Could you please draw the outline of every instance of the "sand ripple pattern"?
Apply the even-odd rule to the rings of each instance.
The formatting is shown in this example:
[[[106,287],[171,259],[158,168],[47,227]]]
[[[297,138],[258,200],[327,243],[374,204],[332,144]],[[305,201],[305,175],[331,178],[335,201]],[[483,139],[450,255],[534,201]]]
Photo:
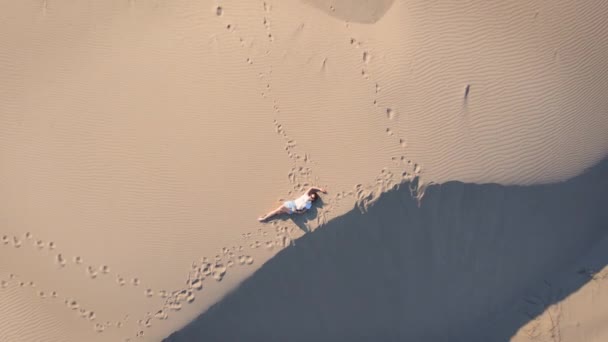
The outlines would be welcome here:
[[[0,20],[0,175],[1,256],[0,291],[6,312],[15,312],[14,319],[1,324],[0,340],[40,340],[40,332],[74,331],[77,323],[99,340],[151,340],[160,335],[154,329],[180,323],[178,315],[192,310],[236,277],[241,279],[278,251],[294,245],[302,232],[316,230],[347,206],[366,211],[386,190],[405,185],[421,204],[427,184],[453,179],[475,182],[530,183],[565,179],[604,156],[608,150],[608,45],[608,2],[603,0],[542,2],[443,1],[208,1],[184,3],[128,0],[94,5],[45,1],[15,3]],[[311,185],[327,187],[330,192],[305,230],[289,220],[260,225],[255,220],[261,195],[277,191],[283,200],[295,197]],[[160,286],[148,276],[159,268],[180,286]],[[133,303],[117,301],[118,309],[98,298],[134,298]],[[369,7],[373,13],[343,7],[350,3]],[[27,327],[28,317],[49,313]],[[246,205],[234,208],[248,194]]]
[[[604,1],[591,1],[582,6],[569,2],[549,3],[516,2],[496,3],[474,1],[466,4],[446,3],[410,2],[399,10],[409,29],[403,37],[404,47],[387,48],[384,62],[391,66],[376,70],[384,81],[384,95],[400,99],[395,104],[404,120],[400,126],[408,138],[411,156],[425,164],[428,176],[435,181],[454,179],[477,182],[530,183],[559,181],[575,175],[599,160],[608,153],[608,102],[605,95],[608,84],[608,45],[600,42],[608,39],[608,21],[601,19],[608,15],[608,4]]]

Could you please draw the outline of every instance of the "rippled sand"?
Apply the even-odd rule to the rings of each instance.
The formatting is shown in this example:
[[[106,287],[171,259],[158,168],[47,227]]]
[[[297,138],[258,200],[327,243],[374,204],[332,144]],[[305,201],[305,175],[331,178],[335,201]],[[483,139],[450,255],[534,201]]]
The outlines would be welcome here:
[[[97,2],[39,0],[0,4],[0,231],[0,341],[87,341],[160,340],[204,311],[296,239],[357,206],[364,211],[391,187],[406,181],[415,199],[423,201],[426,185],[454,180],[528,185],[568,180],[604,158],[608,151],[608,44],[607,1],[529,3],[394,1],[282,1],[182,2],[129,0]],[[260,224],[255,218],[314,184],[328,188],[322,205],[303,217]]]

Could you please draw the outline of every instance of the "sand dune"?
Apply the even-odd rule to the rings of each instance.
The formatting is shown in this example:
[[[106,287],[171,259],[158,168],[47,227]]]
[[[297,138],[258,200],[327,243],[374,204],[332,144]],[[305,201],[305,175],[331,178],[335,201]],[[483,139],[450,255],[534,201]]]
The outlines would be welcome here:
[[[420,1],[288,1],[182,2],[119,0],[96,2],[40,0],[0,4],[0,171],[1,275],[0,341],[76,341],[159,340],[200,314],[299,237],[359,206],[364,211],[395,185],[406,181],[412,195],[420,200],[427,185],[455,180],[481,183],[522,184],[550,183],[571,178],[605,157],[608,151],[608,90],[607,2],[596,0],[583,3],[518,1],[506,4],[473,1],[466,4]],[[330,192],[310,215],[260,225],[254,218],[314,184],[327,187]]]
[[[381,0],[377,1],[355,0],[337,0],[333,1],[321,0],[305,0],[304,3],[308,3],[331,16],[347,22],[368,23],[366,24],[374,23],[381,19],[384,15],[391,7],[395,0]]]
[[[377,340],[388,341],[506,341],[523,325],[591,280],[582,270],[603,269],[608,262],[606,225],[608,217],[602,200],[608,188],[608,160],[584,174],[564,183],[530,186],[475,185],[453,182],[429,186],[423,205],[419,207],[406,187],[385,193],[364,215],[356,208],[312,233],[297,240],[295,246],[280,252],[225,298],[183,329],[167,337],[166,342],[201,340],[295,341]],[[570,328],[569,341],[583,340],[587,331],[572,326],[591,314],[571,317],[565,308],[562,314],[561,329]],[[537,337],[551,337],[553,326],[541,326],[535,328]],[[605,280],[602,295],[589,311],[601,312],[605,299]],[[595,297],[588,293],[579,303]],[[533,341],[533,335],[521,341]]]

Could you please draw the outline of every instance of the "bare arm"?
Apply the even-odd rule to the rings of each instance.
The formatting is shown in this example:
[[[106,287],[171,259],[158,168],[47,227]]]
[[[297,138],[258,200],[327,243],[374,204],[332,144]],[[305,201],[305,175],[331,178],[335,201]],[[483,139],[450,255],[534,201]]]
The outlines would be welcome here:
[[[310,195],[317,192],[327,193],[327,191],[325,189],[316,187],[310,187],[305,194]]]

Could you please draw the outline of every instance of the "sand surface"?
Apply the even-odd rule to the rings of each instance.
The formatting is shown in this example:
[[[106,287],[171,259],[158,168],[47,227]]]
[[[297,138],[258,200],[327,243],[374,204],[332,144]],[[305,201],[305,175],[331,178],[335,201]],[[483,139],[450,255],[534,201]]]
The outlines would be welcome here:
[[[601,200],[608,190],[608,159],[582,175],[558,184],[527,186],[482,185],[453,182],[430,186],[420,208],[406,186],[387,192],[364,213],[356,209],[329,222],[321,228],[297,240],[295,246],[281,251],[232,292],[187,326],[169,337],[165,342],[207,341],[371,341],[507,341],[521,329],[515,341],[600,341],[607,336],[601,329],[606,310],[606,270],[599,272],[608,262],[608,214]]]
[[[480,1],[461,3],[445,1],[206,1],[28,1],[0,2],[0,225],[0,303],[0,341],[157,341],[191,321],[300,236],[358,207],[365,211],[387,190],[404,181],[414,197],[421,198],[427,184],[451,181],[529,185],[559,182],[577,176],[608,154],[608,1],[515,1],[502,4]],[[312,185],[328,187],[321,206],[304,216],[260,225],[255,218]],[[572,310],[582,310],[575,298]]]

